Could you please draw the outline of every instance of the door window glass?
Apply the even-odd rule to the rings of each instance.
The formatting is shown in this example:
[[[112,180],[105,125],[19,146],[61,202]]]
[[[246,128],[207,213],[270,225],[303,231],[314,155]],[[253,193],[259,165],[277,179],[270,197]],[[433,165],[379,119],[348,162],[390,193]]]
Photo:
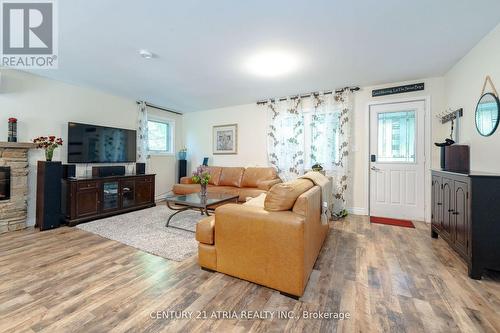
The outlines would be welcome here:
[[[378,135],[378,151],[377,162],[390,162],[415,163],[415,111],[400,111],[398,112],[390,112],[378,113],[377,117]]]

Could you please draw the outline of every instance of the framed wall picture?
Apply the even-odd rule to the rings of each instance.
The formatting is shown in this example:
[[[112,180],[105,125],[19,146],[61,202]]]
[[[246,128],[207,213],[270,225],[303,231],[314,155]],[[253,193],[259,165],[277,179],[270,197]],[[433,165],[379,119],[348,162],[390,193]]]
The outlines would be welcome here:
[[[213,154],[237,154],[237,124],[231,124],[225,125],[213,126]]]

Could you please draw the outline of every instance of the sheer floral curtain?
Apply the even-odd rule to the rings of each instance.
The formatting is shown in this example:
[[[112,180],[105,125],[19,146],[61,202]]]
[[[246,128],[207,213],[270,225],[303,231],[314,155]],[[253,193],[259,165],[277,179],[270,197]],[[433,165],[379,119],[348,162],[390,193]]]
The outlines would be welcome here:
[[[289,180],[304,173],[304,115],[301,109],[301,98],[289,99],[282,101],[269,101],[266,105],[268,108],[268,119],[269,123],[268,138],[268,160],[270,164],[276,168],[278,173],[283,180]]]
[[[333,180],[334,210],[335,215],[344,215],[346,206],[347,193],[350,181],[348,173],[348,164],[352,105],[352,94],[348,88],[339,93],[329,94],[320,93],[306,98],[289,99],[282,101],[269,101],[264,105],[267,109],[269,122],[268,137],[268,159],[270,164],[276,167],[281,178],[286,181],[301,175],[315,164],[319,163]]]
[[[146,163],[146,170],[148,170],[148,162],[149,158],[148,149],[148,113],[146,103],[142,100],[138,105],[137,131],[137,162]]]

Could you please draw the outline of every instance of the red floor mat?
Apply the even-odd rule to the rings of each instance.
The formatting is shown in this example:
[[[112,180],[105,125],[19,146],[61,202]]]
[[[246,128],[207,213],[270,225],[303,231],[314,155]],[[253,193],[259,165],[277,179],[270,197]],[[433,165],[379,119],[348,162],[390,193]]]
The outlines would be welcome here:
[[[411,228],[415,228],[414,224],[410,221],[409,220],[405,220],[389,218],[380,217],[370,216],[370,222],[373,223],[383,224],[397,226]]]

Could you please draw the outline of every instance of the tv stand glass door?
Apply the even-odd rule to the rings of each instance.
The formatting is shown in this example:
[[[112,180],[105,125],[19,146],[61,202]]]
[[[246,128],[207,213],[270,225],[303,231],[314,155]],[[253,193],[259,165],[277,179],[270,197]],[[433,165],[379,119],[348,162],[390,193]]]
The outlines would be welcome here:
[[[121,182],[122,204],[122,208],[126,208],[133,207],[135,204],[135,180],[126,180],[128,181],[123,181]]]
[[[103,185],[103,191],[102,210],[105,211],[110,211],[115,210],[119,208],[119,182],[117,181],[110,181],[108,182],[104,182]]]

